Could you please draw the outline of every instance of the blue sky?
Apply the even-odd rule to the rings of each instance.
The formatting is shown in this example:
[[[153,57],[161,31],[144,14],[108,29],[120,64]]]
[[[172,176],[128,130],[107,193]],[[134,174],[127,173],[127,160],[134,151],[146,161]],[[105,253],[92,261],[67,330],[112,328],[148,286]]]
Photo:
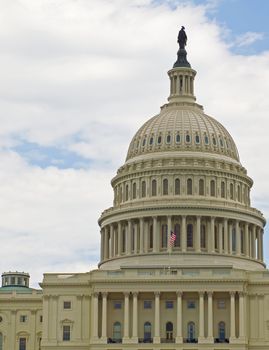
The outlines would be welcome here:
[[[43,272],[86,271],[97,266],[99,251],[99,229],[97,221],[102,211],[111,206],[113,197],[110,181],[124,161],[131,138],[143,123],[158,112],[161,105],[166,102],[169,86],[167,72],[175,62],[177,49],[177,32],[185,24],[188,37],[188,59],[197,73],[195,84],[197,102],[204,105],[205,111],[221,122],[232,135],[238,147],[241,162],[255,182],[251,194],[252,202],[269,220],[269,187],[267,181],[269,174],[268,150],[269,72],[269,27],[268,23],[269,1],[265,0],[177,0],[90,0],[67,0],[59,2],[52,0],[17,0],[2,2],[0,16],[0,204],[1,212],[0,233],[1,241],[5,246],[0,264],[0,270],[24,270],[30,272],[34,286],[41,280]],[[269,242],[269,233],[266,227],[265,248]],[[266,260],[269,264],[269,252],[265,251]],[[20,243],[14,246],[15,238]]]

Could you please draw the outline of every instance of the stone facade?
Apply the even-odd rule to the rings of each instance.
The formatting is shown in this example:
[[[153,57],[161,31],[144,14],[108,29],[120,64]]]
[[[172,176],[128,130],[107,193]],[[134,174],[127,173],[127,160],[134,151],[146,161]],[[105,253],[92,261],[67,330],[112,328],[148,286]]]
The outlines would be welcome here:
[[[251,206],[250,193],[253,183],[240,161],[236,146],[230,134],[219,122],[204,113],[202,106],[197,104],[194,94],[194,80],[196,73],[192,68],[178,64],[168,72],[170,80],[170,93],[167,104],[161,107],[160,113],[149,120],[138,130],[131,142],[124,165],[120,167],[112,181],[114,196],[113,206],[102,213],[99,220],[101,247],[99,269],[81,274],[45,274],[41,284],[42,292],[33,290],[23,298],[18,291],[10,292],[4,284],[0,296],[0,309],[6,320],[0,324],[0,350],[36,350],[40,345],[42,350],[56,350],[60,349],[79,350],[138,349],[203,350],[262,350],[269,350],[269,272],[265,266],[263,258],[263,236],[265,220],[261,212]],[[29,328],[16,322],[16,318],[22,311],[29,316]],[[19,338],[26,338],[26,348],[20,348]],[[42,326],[37,322],[42,310]]]

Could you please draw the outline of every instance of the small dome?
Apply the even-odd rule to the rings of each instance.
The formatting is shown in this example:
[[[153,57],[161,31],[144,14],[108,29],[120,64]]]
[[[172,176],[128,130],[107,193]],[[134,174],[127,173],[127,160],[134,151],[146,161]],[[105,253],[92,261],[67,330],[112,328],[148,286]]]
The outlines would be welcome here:
[[[231,136],[225,128],[215,119],[203,113],[202,108],[195,104],[192,106],[178,106],[174,107],[167,105],[163,107],[161,113],[148,120],[138,131],[133,138],[130,144],[126,160],[127,161],[135,157],[156,152],[181,151],[201,152],[219,154],[229,157],[239,162],[239,155],[235,144]]]

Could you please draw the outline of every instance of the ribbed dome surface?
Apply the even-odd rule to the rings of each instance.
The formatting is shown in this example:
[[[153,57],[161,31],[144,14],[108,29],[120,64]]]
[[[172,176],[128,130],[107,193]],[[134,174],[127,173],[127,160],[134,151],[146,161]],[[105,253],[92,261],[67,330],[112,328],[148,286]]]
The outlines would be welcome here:
[[[177,151],[192,151],[212,153],[228,156],[239,162],[239,155],[235,144],[231,136],[225,128],[217,121],[213,118],[203,113],[203,110],[197,107],[189,108],[183,107],[169,107],[162,110],[161,113],[148,120],[138,131],[133,138],[130,144],[126,160],[145,154],[158,152]]]

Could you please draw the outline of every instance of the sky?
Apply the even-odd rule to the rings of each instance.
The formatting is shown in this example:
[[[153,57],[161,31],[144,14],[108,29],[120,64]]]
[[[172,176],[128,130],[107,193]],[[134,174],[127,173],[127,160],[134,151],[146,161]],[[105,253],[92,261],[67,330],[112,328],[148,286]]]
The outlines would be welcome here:
[[[237,144],[241,162],[254,182],[251,193],[252,205],[262,211],[267,221],[269,217],[269,164],[268,159],[269,139],[268,135],[269,123],[269,25],[266,17],[269,12],[269,2],[265,0],[177,0],[0,0],[0,220],[1,254],[0,271],[25,271],[30,273],[32,286],[38,286],[45,272],[86,272],[96,267],[99,259],[99,229],[97,221],[102,211],[112,205],[112,189],[109,181],[124,162],[131,138],[143,123],[158,112],[161,105],[165,103],[169,93],[168,71],[176,60],[178,30],[184,24],[188,37],[188,59],[197,73],[195,87],[197,102],[203,105],[206,113],[216,118],[228,129]],[[265,229],[265,259],[269,264],[269,229]]]

